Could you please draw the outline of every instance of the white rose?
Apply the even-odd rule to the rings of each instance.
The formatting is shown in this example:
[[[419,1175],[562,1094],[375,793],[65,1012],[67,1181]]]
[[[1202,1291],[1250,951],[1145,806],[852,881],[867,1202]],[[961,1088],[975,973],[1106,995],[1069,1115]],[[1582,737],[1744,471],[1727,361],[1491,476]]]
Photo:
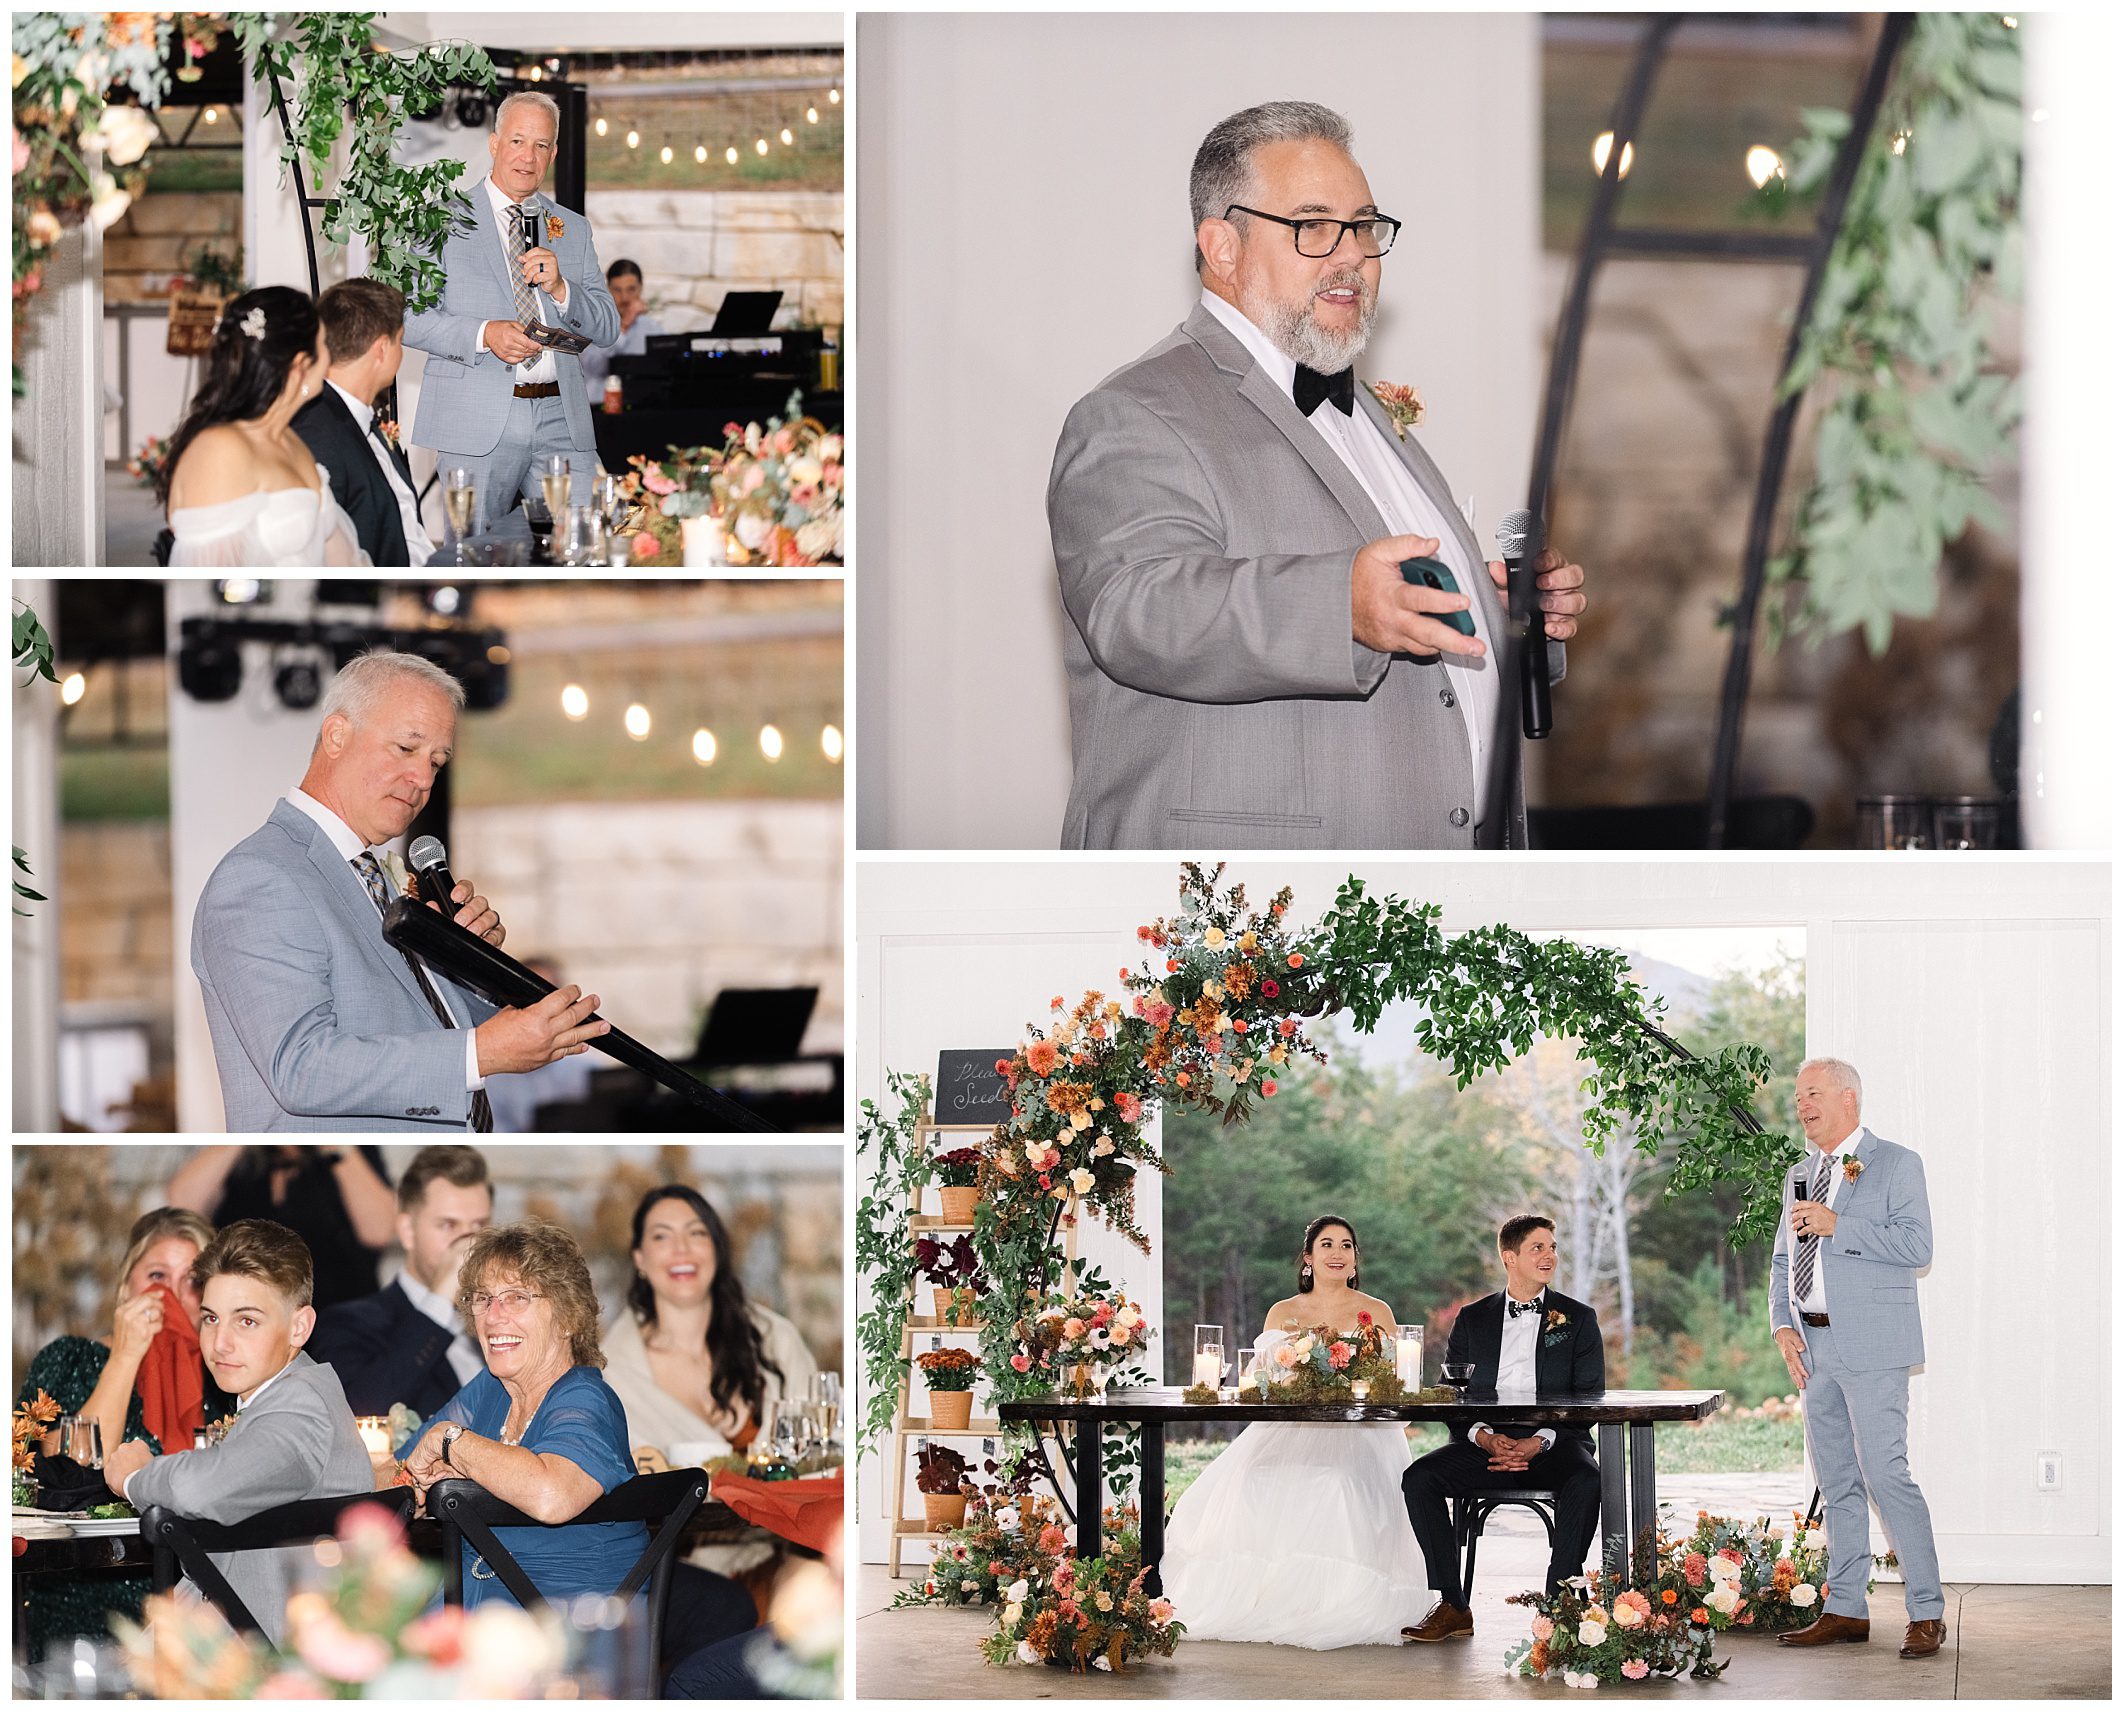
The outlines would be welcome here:
[[[749,551],[758,550],[769,539],[773,526],[770,518],[754,511],[746,510],[739,513],[735,520],[733,531],[741,544]]]
[[[797,527],[795,539],[798,550],[806,559],[816,561],[831,555],[837,555],[841,552],[843,525],[838,511],[832,517],[809,519]]]
[[[1796,1608],[1807,1609],[1814,1605],[1818,1596],[1817,1590],[1812,1584],[1798,1583],[1788,1593],[1788,1602]]]
[[[1113,1667],[1110,1657],[1102,1653],[1094,1659],[1094,1668],[1111,1672]]]
[[[961,1584],[961,1591],[969,1593],[978,1591],[979,1583],[971,1579],[964,1579]]]
[[[1030,1590],[1028,1580],[1021,1578],[1005,1590],[1004,1597],[1012,1606],[1020,1605],[1028,1597]]]
[[[1115,1144],[1110,1137],[1102,1135],[1095,1141],[1092,1151],[1095,1157],[1103,1157],[1111,1155],[1115,1152]]]
[[[1825,1532],[1821,1527],[1808,1529],[1805,1535],[1805,1548],[1811,1551],[1819,1551],[1825,1548]]]
[[[1016,1657],[1020,1662],[1030,1665],[1039,1665],[1042,1661],[1041,1655],[1029,1642],[1020,1641],[1016,1649]]]
[[[1023,1604],[1013,1603],[1006,1608],[1000,1623],[1001,1632],[1006,1635],[1014,1629],[1022,1616]]]
[[[1736,1584],[1723,1581],[1706,1596],[1705,1603],[1709,1608],[1723,1615],[1732,1616],[1741,1598]]]
[[[842,437],[836,433],[825,436],[820,442],[818,449],[819,456],[826,462],[837,462],[841,460],[843,445]]]
[[[1742,1573],[1742,1566],[1722,1556],[1713,1556],[1708,1561],[1708,1568],[1713,1579],[1722,1582],[1737,1581]]]
[[[119,187],[109,174],[99,173],[94,176],[91,187],[93,199],[89,211],[89,218],[99,231],[106,231],[124,215],[132,199],[132,193]]]
[[[106,160],[113,166],[128,166],[139,160],[160,135],[156,122],[139,107],[115,104],[105,108],[94,133],[103,140]]]
[[[1088,1194],[1093,1188],[1096,1182],[1094,1174],[1086,1168],[1080,1167],[1073,1170],[1070,1175],[1070,1183],[1073,1190],[1080,1195]]]
[[[1582,1645],[1593,1647],[1601,1646],[1607,1640],[1607,1631],[1603,1624],[1588,1619],[1581,1622],[1578,1629],[1578,1639]]]
[[[802,455],[792,459],[787,468],[788,477],[794,485],[804,485],[818,482],[823,474],[822,463],[816,456]]]
[[[1072,1115],[1069,1121],[1072,1130],[1080,1133],[1090,1128],[1093,1121],[1089,1112],[1079,1112]]]

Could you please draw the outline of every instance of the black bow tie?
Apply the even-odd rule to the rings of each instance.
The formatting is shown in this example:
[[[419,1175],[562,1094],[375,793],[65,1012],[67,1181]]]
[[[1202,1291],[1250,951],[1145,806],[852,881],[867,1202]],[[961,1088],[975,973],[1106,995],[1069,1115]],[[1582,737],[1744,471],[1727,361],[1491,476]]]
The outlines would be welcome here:
[[[1538,1313],[1543,1305],[1542,1298],[1538,1295],[1534,1300],[1523,1303],[1508,1298],[1507,1304],[1509,1316],[1515,1318],[1523,1314]]]
[[[1333,374],[1323,374],[1300,363],[1296,368],[1293,383],[1293,398],[1303,415],[1310,417],[1322,401],[1330,402],[1345,416],[1353,415],[1354,399],[1353,370],[1347,367]]]

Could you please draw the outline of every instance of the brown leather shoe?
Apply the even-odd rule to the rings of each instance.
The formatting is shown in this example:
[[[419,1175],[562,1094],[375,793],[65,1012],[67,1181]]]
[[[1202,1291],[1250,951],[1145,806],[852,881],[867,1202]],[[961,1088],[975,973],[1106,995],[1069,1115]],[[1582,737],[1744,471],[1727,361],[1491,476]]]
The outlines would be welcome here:
[[[1475,1630],[1470,1608],[1452,1606],[1441,1600],[1419,1625],[1402,1627],[1401,1634],[1404,1640],[1429,1643],[1455,1638],[1471,1638]]]
[[[1865,1643],[1870,1637],[1870,1620],[1862,1618],[1856,1619],[1824,1612],[1805,1629],[1778,1634],[1779,1645],[1805,1647],[1819,1646],[1837,1642]]]
[[[1913,1621],[1909,1623],[1899,1656],[1908,1659],[1930,1656],[1938,1652],[1943,1644],[1945,1628],[1943,1619]]]

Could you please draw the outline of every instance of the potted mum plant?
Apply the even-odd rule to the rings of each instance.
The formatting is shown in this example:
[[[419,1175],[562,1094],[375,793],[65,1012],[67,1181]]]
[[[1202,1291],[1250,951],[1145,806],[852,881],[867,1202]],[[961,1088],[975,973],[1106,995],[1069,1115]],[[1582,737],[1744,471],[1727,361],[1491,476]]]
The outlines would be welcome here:
[[[967,1506],[970,1465],[963,1455],[943,1445],[927,1445],[917,1450],[916,1485],[923,1497],[926,1528],[931,1532],[943,1532],[963,1525]]]
[[[970,1423],[973,1387],[979,1372],[979,1362],[974,1352],[963,1348],[947,1348],[919,1354],[916,1359],[930,1393],[930,1425],[938,1431],[964,1431]]]
[[[953,1225],[972,1225],[978,1195],[976,1185],[981,1157],[979,1149],[968,1147],[941,1153],[935,1160],[943,1220]]]
[[[978,1291],[978,1267],[970,1234],[962,1234],[948,1243],[926,1235],[916,1240],[917,1271],[933,1285],[934,1316],[940,1324],[957,1327],[974,1325],[973,1307]]]

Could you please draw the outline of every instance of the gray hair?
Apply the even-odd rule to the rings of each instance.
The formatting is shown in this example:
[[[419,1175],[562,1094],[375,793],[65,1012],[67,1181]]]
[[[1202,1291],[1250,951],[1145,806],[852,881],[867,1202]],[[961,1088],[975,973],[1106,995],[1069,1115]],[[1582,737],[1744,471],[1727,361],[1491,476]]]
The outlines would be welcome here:
[[[560,128],[560,112],[557,102],[550,96],[538,91],[519,90],[506,97],[495,110],[493,128],[496,135],[500,135],[510,109],[520,104],[530,104],[544,111],[552,121],[556,144]]]
[[[364,725],[391,684],[398,679],[410,678],[447,697],[455,710],[461,712],[466,704],[465,690],[458,680],[428,660],[409,653],[375,647],[352,660],[335,675],[324,698],[320,720],[320,741],[323,723],[340,714],[357,726]]]
[[[1852,1093],[1856,1105],[1862,1105],[1862,1085],[1859,1072],[1848,1062],[1834,1057],[1820,1056],[1807,1059],[1799,1067],[1798,1074],[1802,1075],[1809,1069],[1819,1069],[1832,1087]]]
[[[1223,217],[1230,206],[1251,200],[1255,178],[1253,153],[1267,143],[1322,140],[1349,152],[1354,134],[1346,118],[1320,104],[1298,101],[1264,103],[1229,116],[1211,129],[1197,150],[1190,173],[1191,228],[1197,230],[1205,219]],[[1198,274],[1206,265],[1205,259],[1198,245],[1195,254]]]

